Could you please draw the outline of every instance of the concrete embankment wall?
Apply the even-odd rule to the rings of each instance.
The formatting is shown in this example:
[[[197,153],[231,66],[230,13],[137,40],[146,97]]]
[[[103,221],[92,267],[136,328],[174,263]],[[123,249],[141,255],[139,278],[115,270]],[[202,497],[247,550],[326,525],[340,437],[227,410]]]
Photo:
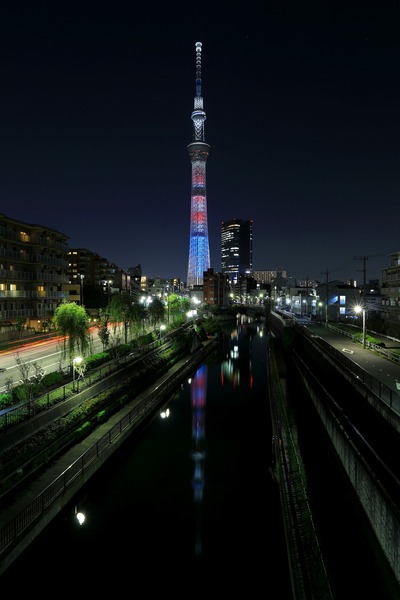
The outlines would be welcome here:
[[[312,386],[304,369],[300,367],[298,362],[294,361],[298,375],[303,383],[312,401],[338,455],[366,514],[377,539],[398,582],[400,583],[400,514],[398,509],[389,499],[365,461],[356,449],[338,421]]]

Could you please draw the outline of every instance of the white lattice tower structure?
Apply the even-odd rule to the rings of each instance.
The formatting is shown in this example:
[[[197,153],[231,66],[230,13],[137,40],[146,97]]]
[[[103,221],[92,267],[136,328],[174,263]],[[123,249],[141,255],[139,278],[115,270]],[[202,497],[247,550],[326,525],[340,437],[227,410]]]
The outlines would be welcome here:
[[[203,108],[201,66],[201,58],[202,46],[201,42],[196,42],[196,94],[194,100],[194,109],[191,115],[193,123],[193,142],[188,145],[188,151],[192,166],[191,197],[190,230],[189,255],[187,285],[189,289],[196,285],[203,285],[203,273],[210,268],[210,259],[208,229],[206,184],[206,164],[209,154],[210,146],[205,142],[204,125],[206,115]]]

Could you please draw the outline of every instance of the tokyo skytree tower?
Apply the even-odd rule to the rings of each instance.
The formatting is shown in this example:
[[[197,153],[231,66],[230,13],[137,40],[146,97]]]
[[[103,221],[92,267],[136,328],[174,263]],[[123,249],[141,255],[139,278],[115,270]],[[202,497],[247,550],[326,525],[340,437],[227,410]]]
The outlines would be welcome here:
[[[206,115],[203,109],[203,99],[201,93],[201,60],[202,42],[196,42],[196,95],[194,99],[194,109],[191,115],[194,127],[193,136],[193,142],[187,146],[192,168],[190,231],[189,254],[187,281],[187,286],[190,290],[195,285],[203,285],[203,272],[208,270],[210,266],[210,260],[208,230],[206,185],[206,162],[208,158],[210,147],[204,140],[204,123],[206,119]]]

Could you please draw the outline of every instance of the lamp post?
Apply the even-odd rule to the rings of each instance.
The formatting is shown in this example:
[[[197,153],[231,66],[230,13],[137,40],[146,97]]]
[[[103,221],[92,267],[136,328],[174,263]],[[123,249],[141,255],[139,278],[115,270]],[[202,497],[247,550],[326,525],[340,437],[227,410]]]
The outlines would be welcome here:
[[[355,308],[355,312],[358,313],[362,312],[362,343],[364,349],[366,346],[366,314],[365,307],[361,306],[356,306]]]
[[[128,318],[129,306],[127,305],[123,307],[124,323],[124,334],[125,344],[127,344],[128,332]]]
[[[75,373],[76,369],[75,365],[80,365],[82,362],[83,358],[79,356],[77,357],[75,357],[72,362],[73,374],[72,385],[73,393],[75,390]]]
[[[85,275],[83,274],[81,274],[79,275],[80,279],[80,293],[81,291],[80,302],[81,306],[83,306],[84,301],[83,286],[83,282]]]
[[[160,327],[160,340],[162,336],[162,331],[166,329],[166,325],[165,324],[161,324]]]
[[[167,290],[164,295],[164,303],[167,309],[167,322],[169,326],[170,320],[170,315],[169,304],[170,294],[169,290]]]
[[[322,312],[323,302],[319,301],[318,304],[319,312],[319,316],[321,322],[322,320]]]

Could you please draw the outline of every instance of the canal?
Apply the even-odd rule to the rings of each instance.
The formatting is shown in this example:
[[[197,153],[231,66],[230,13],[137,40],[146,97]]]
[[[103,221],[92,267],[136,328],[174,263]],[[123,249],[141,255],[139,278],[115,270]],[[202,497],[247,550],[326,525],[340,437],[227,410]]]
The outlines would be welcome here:
[[[80,494],[49,525],[3,575],[4,580],[17,581],[31,592],[43,590],[43,573],[48,573],[64,593],[74,593],[84,585],[86,589],[98,593],[127,582],[149,592],[173,592],[180,597],[210,593],[233,594],[240,590],[253,597],[262,590],[279,588],[281,598],[292,598],[284,528],[282,520],[279,487],[269,473],[272,429],[268,394],[267,350],[268,338],[264,323],[254,323],[242,316],[240,321],[227,327],[222,344],[167,403],[161,414],[139,433],[135,432],[99,473],[90,480]],[[85,514],[84,524],[78,524],[77,513]]]
[[[54,592],[104,594],[138,593],[142,595],[171,593],[180,598],[219,594],[224,598],[241,593],[247,598],[276,596],[283,600],[293,600],[279,486],[270,473],[272,427],[268,391],[268,334],[265,324],[240,316],[237,322],[226,325],[222,343],[191,376],[145,428],[135,432],[60,514],[48,526],[2,576],[2,583],[16,586],[15,591],[44,593],[49,585]],[[293,427],[304,462],[310,505],[334,600],[372,596],[384,600],[399,598],[390,583],[391,576],[370,534],[368,524],[327,436],[310,402],[296,377],[288,371],[287,393]],[[81,525],[76,516],[86,515]]]

